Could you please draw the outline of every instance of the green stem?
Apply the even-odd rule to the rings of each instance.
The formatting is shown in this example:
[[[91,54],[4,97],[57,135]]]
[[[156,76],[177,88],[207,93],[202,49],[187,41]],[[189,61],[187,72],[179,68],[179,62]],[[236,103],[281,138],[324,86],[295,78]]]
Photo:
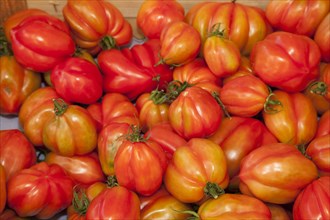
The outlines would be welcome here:
[[[54,107],[54,111],[56,116],[60,116],[64,114],[68,107],[68,106],[63,99],[57,98],[59,99],[53,99]]]
[[[275,94],[271,92],[267,98],[264,104],[264,111],[269,114],[274,114],[279,112],[282,111],[283,107],[282,103],[278,100],[276,98]],[[280,106],[280,109],[278,109],[278,106]]]
[[[110,36],[106,35],[108,36],[103,37],[103,38],[100,43],[100,45],[103,50],[107,50],[111,49],[116,48],[117,44],[116,46],[116,42],[114,38]]]
[[[87,211],[88,207],[89,206],[90,202],[88,198],[83,189],[79,188],[79,186],[75,186],[73,190],[73,195],[72,204],[76,212],[80,214],[81,215],[85,215]],[[77,189],[78,188],[80,189]]]
[[[180,210],[172,209],[173,211],[183,214],[189,214],[193,216],[187,218],[186,220],[196,220],[200,219],[198,213],[194,212],[196,211],[188,210]]]
[[[222,109],[224,113],[227,118],[231,119],[231,117],[225,106],[221,100],[218,93],[213,91],[212,94],[212,95],[216,100],[218,104],[219,104]]]
[[[205,195],[215,199],[219,196],[225,193],[224,189],[222,189],[219,185],[215,183],[207,182],[207,183],[204,188],[204,193]]]
[[[323,96],[326,95],[328,87],[327,84],[321,81],[316,81],[318,82],[313,82],[309,87],[309,91],[312,93]]]
[[[112,176],[108,176],[107,179],[106,183],[108,187],[113,188],[111,187],[119,186],[118,182],[115,175],[110,175]]]

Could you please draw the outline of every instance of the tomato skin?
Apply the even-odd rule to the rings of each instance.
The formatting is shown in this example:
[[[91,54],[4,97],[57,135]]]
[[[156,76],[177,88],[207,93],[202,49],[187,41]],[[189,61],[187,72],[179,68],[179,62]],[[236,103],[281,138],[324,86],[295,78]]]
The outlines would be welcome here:
[[[222,102],[225,106],[229,114],[236,116],[243,117],[251,117],[255,116],[263,110],[266,101],[270,93],[268,86],[259,78],[251,74],[247,74],[232,79],[226,82],[223,86],[220,92],[220,98]]]
[[[102,84],[103,78],[101,73],[96,65],[82,58],[72,57],[56,65],[52,70],[50,76],[51,82],[57,93],[66,100],[72,103],[85,104],[91,104],[95,102],[100,99],[103,94],[103,88]]]
[[[196,4],[186,13],[185,20],[187,23],[192,25],[200,34],[202,42],[203,43],[207,37],[210,29],[216,24],[220,23],[224,30],[224,34],[237,45],[243,55],[249,55],[256,42],[264,39],[268,34],[272,32],[272,28],[268,22],[262,9],[255,7],[249,6],[235,2],[202,2]]]
[[[208,182],[218,184],[223,190],[227,187],[229,180],[225,155],[220,146],[210,140],[202,138],[193,138],[188,141],[187,145],[177,148],[173,155],[172,159],[169,163],[164,176],[164,183],[167,191],[180,201],[186,203],[196,203],[208,198],[204,193],[204,188]]]
[[[116,186],[116,187],[104,189],[101,193],[92,200],[87,210],[86,219],[140,219],[140,201],[136,193],[133,192],[124,187],[120,186]]]
[[[49,152],[46,156],[44,161],[49,164],[56,164],[62,167],[67,173],[75,182],[77,184],[86,184],[88,185],[100,181],[105,181],[105,177],[102,171],[101,166],[99,162],[97,153],[93,152],[92,153],[80,156],[76,156],[68,157],[62,156],[53,152]]]
[[[310,36],[314,35],[315,32],[322,20],[329,11],[330,9],[330,5],[328,1],[319,0],[295,1],[282,1],[270,0],[265,9],[265,13],[267,18],[270,23],[275,29],[289,32],[302,35]]]
[[[181,3],[175,0],[166,1],[162,0],[155,1],[147,0],[142,3],[139,8],[136,19],[136,23],[138,27],[146,38],[152,39],[155,38],[160,39],[161,32],[166,25],[172,22],[179,21],[183,21],[185,12],[183,7]]]
[[[242,160],[239,176],[240,180],[239,187],[242,193],[256,197],[263,201],[278,204],[286,204],[294,201],[301,190],[318,177],[318,173],[316,165],[312,161],[308,159],[293,145],[281,143],[274,143],[261,146],[251,152]]]
[[[325,111],[320,117],[319,122],[318,120],[318,125],[316,133],[315,138],[318,137],[325,135],[330,134],[330,110]]]
[[[156,142],[149,140],[142,141],[138,142],[134,142],[129,140],[124,140],[120,145],[117,151],[114,161],[114,169],[117,180],[119,185],[123,186],[141,195],[147,196],[151,195],[157,191],[160,187],[162,183],[163,179],[163,175],[167,166],[167,162],[165,154],[163,150],[160,145]],[[148,175],[141,175],[141,173],[148,173]]]
[[[49,71],[57,64],[74,54],[75,50],[75,44],[70,35],[69,29],[65,22],[51,15],[34,15],[26,18],[18,25],[11,30],[12,49],[15,57],[20,64],[25,68],[38,72],[45,72]]]
[[[210,199],[206,201],[199,207],[198,212],[199,217],[201,220],[212,219],[217,219],[221,220],[230,219],[271,219],[271,214],[269,209],[266,204],[259,200],[259,199],[242,194],[231,194],[227,193],[222,195],[215,199]]]
[[[95,122],[92,117],[86,109],[78,105],[71,105],[69,104],[63,112],[59,114],[53,111],[53,115],[48,118],[48,121],[44,125],[42,129],[42,136],[45,147],[54,152],[63,156],[67,156],[82,155],[87,154],[91,152],[96,148],[97,144],[97,138],[98,136],[96,128]],[[56,110],[58,104],[63,105],[59,99],[53,101]]]
[[[8,130],[0,130],[0,164],[4,167],[6,175],[6,179],[7,181],[14,175],[21,170],[28,168],[32,166],[37,163],[36,153],[35,149],[33,145],[27,138],[21,130],[15,129]]]
[[[326,135],[320,136],[315,138],[311,141],[307,147],[306,152],[306,153],[311,159],[319,169],[320,176],[322,176],[326,175],[330,176],[330,133]]]
[[[204,59],[198,58],[197,58],[192,61],[184,65],[177,67],[174,68],[173,75],[173,80],[177,80],[183,83],[186,82],[202,88],[208,91],[212,94],[215,91],[218,95],[220,92],[222,83],[220,78],[215,76],[208,67],[205,62]]]
[[[299,92],[305,89],[310,82],[316,79],[319,75],[319,65],[321,56],[320,51],[316,43],[311,38],[304,36],[281,31],[277,31],[268,35],[265,39],[259,42],[254,46],[250,56],[251,63],[254,71],[264,82],[270,86],[289,92]]]
[[[268,113],[264,110],[262,113],[264,121],[266,126],[270,131],[279,141],[279,142],[296,145],[301,145],[302,146],[308,144],[312,140],[316,133],[318,121],[317,117],[317,113],[314,107],[311,102],[304,94],[300,93],[288,93],[281,90],[277,90],[273,92],[275,99],[281,102],[283,106],[276,106],[275,108],[278,112]]]
[[[19,64],[17,62],[14,56],[1,56],[0,59],[0,114],[3,115],[18,115],[19,110],[21,106],[24,101],[30,94],[36,90],[41,87],[41,81],[42,79],[40,74],[24,68]]]
[[[228,169],[229,177],[232,178],[239,173],[240,165],[243,158],[247,155],[253,150],[265,144],[272,143],[276,143],[277,139],[272,135],[263,123],[257,119],[245,117],[240,117],[234,116],[230,118],[224,118],[222,122],[216,132],[208,138],[220,146],[224,152],[226,157],[227,163],[229,164]]]
[[[207,91],[201,88],[196,86],[192,86],[185,89],[170,105],[168,114],[170,123],[174,130],[181,136],[187,140],[194,138],[201,138],[206,137],[214,133],[220,124],[223,116],[223,112],[221,108],[213,96]]]
[[[199,35],[197,31],[190,25],[183,21],[176,21],[166,25],[163,29],[160,36],[161,47],[160,51],[160,55],[163,62],[169,65],[181,65],[189,62],[196,58],[199,53],[201,44],[201,40]]]
[[[169,123],[161,123],[154,126],[146,132],[144,136],[149,139],[154,141],[161,145],[161,146],[165,152],[168,159],[169,160],[171,159],[173,154],[178,147],[183,146],[187,144],[187,141],[182,137],[175,132],[172,127]]]
[[[66,208],[71,204],[72,196],[73,181],[71,179],[59,165],[49,165],[45,162],[41,162],[29,168],[22,170],[13,176],[7,183],[7,198],[8,206],[13,209],[21,217],[35,216],[41,219],[46,219],[52,217]]]
[[[223,78],[231,75],[235,73],[238,69],[240,67],[241,57],[240,51],[236,44],[232,41],[224,38],[223,36],[212,35],[205,39],[203,51],[204,58],[208,66],[214,75],[218,77]]]
[[[293,205],[293,219],[330,219],[330,209],[329,205],[330,199],[330,176],[325,176],[319,178],[308,185],[300,192]]]
[[[94,1],[90,1],[68,0],[64,6],[63,13],[64,20],[68,23],[74,39],[78,46],[89,51],[93,55],[97,54],[101,51],[100,43],[104,36],[109,36],[114,39],[117,46],[122,46],[129,43],[131,41],[133,34],[131,25],[123,16],[116,6],[109,2],[101,0]]]
[[[320,49],[322,58],[322,61],[329,63],[330,61],[330,47],[328,43],[327,43],[330,39],[330,15],[329,11],[327,15],[326,15],[318,26],[315,33],[314,37],[314,41],[316,42]]]
[[[274,220],[290,220],[292,219],[292,215],[291,210],[288,210],[283,207],[283,206],[276,204],[270,203],[266,203],[271,212],[271,219]]]
[[[0,214],[3,213],[4,209],[5,209],[7,196],[6,183],[6,172],[4,167],[1,163],[0,165]]]

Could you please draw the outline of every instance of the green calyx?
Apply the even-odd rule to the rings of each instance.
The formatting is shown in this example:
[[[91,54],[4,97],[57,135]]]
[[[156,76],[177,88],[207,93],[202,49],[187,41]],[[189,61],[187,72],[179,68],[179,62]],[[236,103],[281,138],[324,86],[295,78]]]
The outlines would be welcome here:
[[[103,38],[100,43],[100,47],[104,50],[107,50],[112,49],[117,47],[116,41],[112,36],[108,36],[108,35],[104,37]]]
[[[222,189],[219,185],[215,183],[207,182],[204,188],[204,193],[205,195],[214,199],[218,198],[221,195],[225,193],[224,189]]]
[[[323,96],[327,94],[328,87],[327,84],[321,81],[318,81],[313,83],[309,86],[309,90],[311,93]]]
[[[86,194],[83,189],[80,188],[76,186],[73,191],[73,195],[72,204],[74,208],[75,211],[81,215],[85,215],[87,211],[88,207],[90,203],[89,199],[88,199]],[[77,189],[78,188],[80,189]]]
[[[60,116],[64,114],[68,107],[68,104],[66,103],[65,102],[63,99],[57,98],[59,99],[53,99],[54,107],[54,111],[56,116]]]

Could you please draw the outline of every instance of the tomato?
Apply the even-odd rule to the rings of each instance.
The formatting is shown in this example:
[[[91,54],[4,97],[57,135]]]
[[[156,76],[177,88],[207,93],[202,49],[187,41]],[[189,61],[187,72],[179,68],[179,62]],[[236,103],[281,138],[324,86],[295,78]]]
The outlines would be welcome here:
[[[158,92],[160,91],[156,89],[150,93],[146,93],[142,94],[137,98],[136,103],[136,107],[139,112],[139,116],[141,128],[142,132],[146,132],[154,126],[160,123],[162,123],[169,122],[168,115],[169,108],[169,104],[165,103],[158,103],[157,96]]]
[[[57,64],[74,54],[75,50],[75,44],[70,34],[69,29],[65,22],[51,15],[34,15],[26,18],[18,25],[11,30],[11,37],[13,53],[18,62],[25,68],[38,72],[45,72],[49,71]]]
[[[177,148],[173,155],[172,159],[169,163],[164,176],[164,184],[169,193],[182,202],[187,203],[195,203],[200,202],[210,197],[217,198],[220,193],[228,186],[229,178],[227,170],[227,165],[225,154],[219,145],[210,140],[202,138],[191,138],[186,145]]]
[[[47,122],[44,125],[42,129],[42,136],[44,145],[51,151],[64,156],[83,155],[92,152],[96,148],[97,144],[97,132],[95,122],[92,117],[86,109],[78,105],[73,105],[65,103],[62,99],[53,99],[54,106],[53,115],[49,117]]]
[[[113,175],[115,174],[114,165],[114,163],[115,157],[119,147],[124,140],[131,131],[132,133],[132,128],[130,124],[126,123],[120,123],[114,122],[105,126],[100,132],[98,136],[98,142],[97,146],[99,161],[101,165],[104,174],[108,176]]]
[[[264,110],[262,113],[264,122],[266,126],[270,131],[280,142],[299,146],[303,146],[309,143],[313,138],[316,133],[317,127],[317,115],[316,111],[309,98],[307,98],[304,94],[300,93],[289,93],[279,90],[273,91],[274,97],[273,95],[274,101],[279,101],[280,105],[268,106],[272,109],[268,112]]]
[[[114,187],[105,189],[98,195],[93,199],[88,207],[86,214],[86,219],[140,219],[140,201],[136,193],[122,186],[116,186]]]
[[[35,165],[34,165],[29,168],[21,170],[10,179],[7,184],[7,198],[8,206],[16,212],[21,217],[30,217],[34,216],[38,218],[45,219],[52,217],[66,208],[70,205],[72,198],[73,181],[71,179],[59,165],[49,165],[45,162],[41,162]]]
[[[0,56],[0,115],[18,115],[19,110],[21,106],[24,101],[30,94],[36,90],[41,87],[41,81],[42,79],[40,74],[24,68],[19,64],[17,62],[14,56],[6,55],[8,56]]]
[[[320,51],[316,43],[311,38],[301,35],[281,31],[277,31],[268,35],[264,40],[260,41],[254,46],[250,56],[251,63],[254,71],[262,80],[270,86],[289,92],[299,92],[305,89],[308,85],[308,84],[319,76],[319,65],[321,56]]]
[[[154,141],[140,137],[139,130],[133,129],[127,136],[119,146],[114,159],[114,169],[118,184],[138,193],[138,194],[146,196],[151,195],[159,189],[162,183],[164,174],[167,164],[165,153],[159,144]],[[148,175],[140,175],[145,172]]]
[[[177,80],[183,83],[186,82],[189,84],[200,87],[208,91],[212,94],[214,92],[218,94],[220,93],[222,83],[220,78],[215,76],[208,67],[205,62],[203,58],[197,58],[192,61],[184,65],[178,66],[180,67],[175,67],[173,71],[173,80]]]
[[[320,175],[322,176],[326,175],[330,176],[330,134],[320,136],[313,139],[308,145],[306,151],[306,155],[308,155],[315,164],[319,170]]]
[[[159,144],[160,144],[163,149],[165,151],[167,159],[169,160],[171,159],[173,154],[178,147],[183,146],[187,144],[187,141],[182,137],[175,132],[170,124],[165,122],[166,123],[160,123],[154,126],[147,131],[144,136],[149,139],[155,141]]]
[[[270,0],[267,5],[265,9],[265,13],[267,18],[270,23],[275,29],[289,32],[302,35],[310,36],[314,35],[315,32],[320,23],[323,19],[330,9],[330,4],[328,1],[318,0],[313,0],[301,1],[297,0],[289,1],[282,1]]]
[[[103,88],[102,84],[103,78],[101,73],[97,66],[83,58],[72,57],[56,65],[52,70],[50,76],[51,82],[57,93],[63,98],[68,101],[72,103],[83,104],[91,104],[99,100],[103,94]]]
[[[26,137],[23,132],[17,129],[11,129],[7,130],[0,130],[0,163],[4,168],[6,175],[6,179],[7,181],[16,173],[23,169],[28,168],[37,163],[36,151],[32,143]]]
[[[313,162],[307,158],[293,145],[282,143],[275,143],[271,144],[265,144],[252,151],[242,160],[239,175],[240,180],[239,187],[242,193],[253,196],[263,201],[278,204],[287,204],[293,202],[296,198],[301,190],[318,177],[318,173],[317,168]]]
[[[271,219],[271,214],[269,208],[263,202],[258,199],[246,195],[238,194],[229,194],[228,193],[221,195],[215,199],[210,199],[206,201],[199,207],[198,212],[199,219],[203,220],[212,219],[217,219],[221,220],[230,219]]]
[[[62,156],[53,152],[49,152],[46,156],[44,161],[49,164],[56,164],[62,167],[67,173],[76,183],[85,184],[91,184],[100,181],[104,181],[105,179],[104,175],[101,168],[100,162],[99,162],[97,153],[93,152],[92,153],[80,156],[76,156],[68,157]]]
[[[327,111],[323,113],[319,119],[318,124],[318,125],[315,137],[319,137],[325,135],[330,134],[330,110],[327,110]]]
[[[42,130],[45,124],[48,120],[50,116],[54,115],[54,108],[53,99],[59,98],[59,96],[56,92],[52,87],[41,87],[29,95],[24,102],[21,107],[18,115],[19,123],[23,130],[25,135],[34,146],[39,147],[44,146],[42,135]]]
[[[221,24],[221,26],[224,30],[224,35],[234,42],[240,50],[243,55],[249,55],[256,42],[264,39],[268,34],[272,32],[272,28],[268,22],[262,9],[235,2],[202,2],[194,5],[186,12],[185,21],[193,26],[199,33],[203,44],[208,36],[209,30],[216,24]]]
[[[241,160],[253,150],[265,144],[277,142],[276,138],[272,135],[266,127],[261,121],[254,118],[234,116],[230,118],[224,118],[222,122],[216,132],[208,138],[220,146],[224,152],[227,162],[230,166],[228,168],[229,177],[232,178],[238,174],[240,168]]]
[[[251,74],[247,74],[242,76],[239,76],[228,81],[224,84],[220,92],[220,97],[221,101],[225,107],[229,114],[236,116],[245,117],[251,117],[255,116],[263,110],[264,106],[268,99],[271,93],[266,83],[265,83],[259,78]]]
[[[328,43],[330,39],[330,14],[328,11],[327,15],[326,15],[318,26],[315,33],[314,38],[313,38],[319,47],[320,48],[322,61],[330,63],[330,47]]]
[[[37,8],[28,8],[26,9],[20,10],[14,13],[4,21],[3,26],[6,39],[9,42],[11,42],[10,34],[11,30],[26,18],[27,18],[34,15],[45,15],[49,14],[45,11]]]
[[[212,72],[214,74],[218,77],[223,78],[229,76],[233,74],[237,71],[240,66],[241,58],[240,50],[234,42],[228,39],[223,36],[224,34],[222,29],[221,31],[221,23],[214,25],[211,30],[208,37],[205,39],[204,43],[203,52],[204,58],[208,66]]]
[[[174,130],[181,136],[187,140],[194,138],[201,138],[209,136],[213,134],[216,130],[222,121],[223,113],[222,109],[213,96],[207,91],[197,86],[193,86],[185,89],[179,95],[170,105],[168,114],[170,123]]]
[[[26,218],[22,218],[17,215],[14,210],[7,208],[1,213],[0,214],[0,219],[11,220],[26,220]]]
[[[160,36],[161,47],[160,52],[161,61],[169,65],[181,65],[189,62],[195,59],[199,53],[201,44],[201,40],[198,32],[190,25],[183,21],[176,21],[166,25],[163,29]]]
[[[330,219],[330,206],[329,208],[330,200],[330,176],[323,176],[309,184],[300,192],[298,196],[294,202],[293,209],[293,219]]]
[[[138,10],[136,18],[136,22],[137,26],[144,36],[149,39],[160,38],[161,32],[166,25],[172,22],[179,21],[183,21],[184,19],[185,10],[181,3],[175,0],[165,1],[161,0],[155,1],[151,0],[147,0],[142,2]]]
[[[7,195],[6,184],[6,173],[5,168],[1,163],[0,166],[0,214],[4,211],[6,204]]]
[[[64,19],[69,26],[73,36],[73,38],[79,47],[86,49],[92,54],[95,55],[99,53],[101,49],[101,41],[106,37],[110,37],[112,42],[112,46],[122,46],[127,44],[131,41],[133,33],[132,32],[132,28],[130,24],[123,16],[116,6],[109,2],[101,0],[91,1],[67,0],[62,12]]]
[[[270,203],[266,203],[266,204],[270,210],[271,214],[272,220],[291,220],[292,218],[292,216],[291,211],[288,210],[281,205]]]
[[[320,68],[320,75],[317,80],[314,81],[310,83],[306,89],[304,90],[304,94],[311,99],[311,100],[319,115],[321,115],[326,111],[330,109],[330,64],[325,63],[321,63]]]

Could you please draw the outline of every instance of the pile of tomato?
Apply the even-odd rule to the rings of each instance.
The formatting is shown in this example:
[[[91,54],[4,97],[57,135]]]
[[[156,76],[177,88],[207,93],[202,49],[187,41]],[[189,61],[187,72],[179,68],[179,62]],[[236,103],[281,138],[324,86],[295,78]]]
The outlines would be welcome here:
[[[0,130],[0,219],[55,218],[63,215],[69,219],[312,219],[330,219],[330,2],[325,0],[292,1],[270,0],[264,10],[239,2],[200,2],[185,11],[180,1],[163,1],[147,0],[141,3],[136,19],[137,28],[146,39],[134,42],[133,29],[119,9],[108,0],[67,0],[62,12],[63,19],[55,17],[42,10],[32,8],[17,12],[8,18],[2,27],[0,53],[0,112],[3,117],[18,117],[19,129]]]

